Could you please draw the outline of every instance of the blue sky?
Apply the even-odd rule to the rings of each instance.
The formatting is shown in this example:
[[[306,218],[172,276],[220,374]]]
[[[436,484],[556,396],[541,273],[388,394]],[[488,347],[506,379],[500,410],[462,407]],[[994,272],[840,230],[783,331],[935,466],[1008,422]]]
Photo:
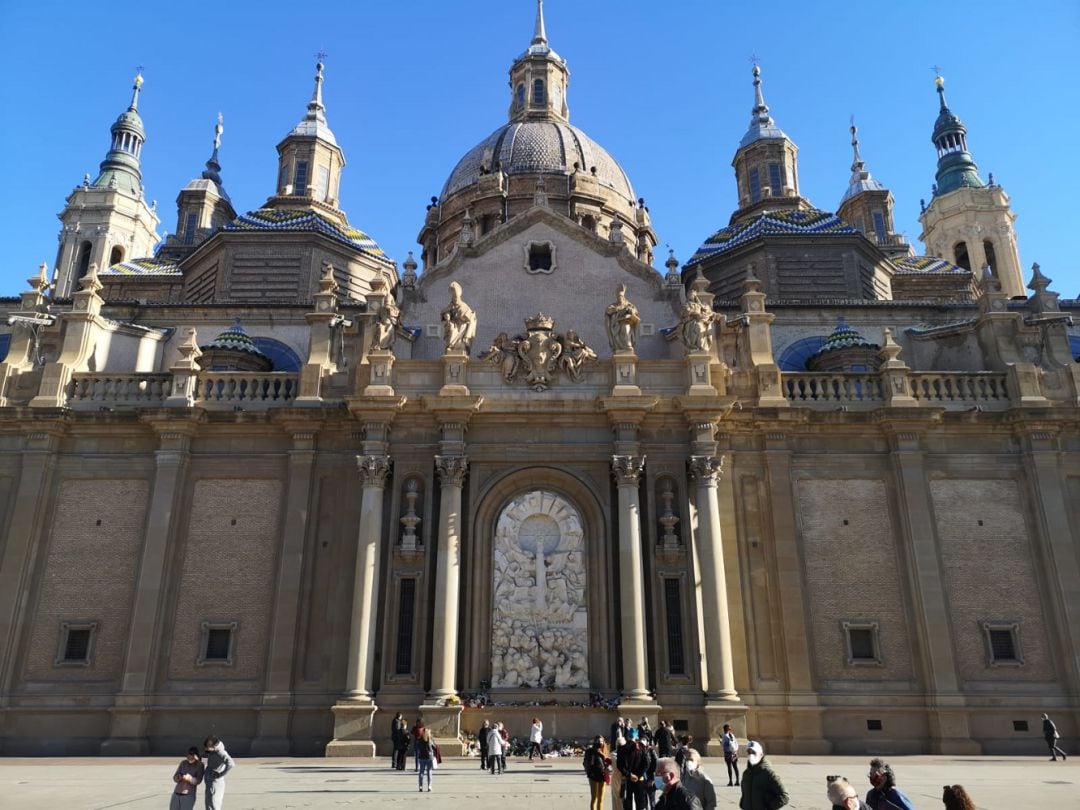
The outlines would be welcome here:
[[[950,105],[969,128],[969,145],[985,179],[988,172],[1011,194],[1023,267],[1037,260],[1063,297],[1079,297],[1076,131],[1080,128],[1080,4],[1073,0],[853,4],[849,2],[756,3],[546,0],[549,42],[570,64],[570,118],[624,166],[638,195],[646,197],[658,236],[685,262],[704,239],[727,222],[736,200],[730,160],[749,120],[752,98],[750,55],[760,58],[767,102],[779,126],[798,144],[801,191],[818,207],[834,211],[850,176],[849,118],[856,115],[864,160],[896,198],[896,226],[917,242],[919,198],[929,198],[936,158],[929,138],[937,108],[931,65],[941,65]],[[505,121],[508,102],[507,69],[532,36],[534,2],[294,2],[145,4],[124,13],[118,5],[0,1],[3,131],[6,189],[0,201],[5,247],[0,294],[18,294],[41,260],[53,265],[63,199],[88,171],[94,176],[107,148],[109,125],[127,105],[135,65],[145,66],[141,111],[148,131],[142,163],[147,196],[158,201],[163,231],[176,229],[175,199],[180,189],[204,168],[218,111],[226,117],[221,156],[225,186],[239,211],[257,208],[271,194],[276,174],[276,144],[302,116],[312,88],[314,53],[326,50],[326,115],[349,161],[342,182],[342,204],[353,225],[369,233],[400,263],[415,244],[427,203],[465,152]]]

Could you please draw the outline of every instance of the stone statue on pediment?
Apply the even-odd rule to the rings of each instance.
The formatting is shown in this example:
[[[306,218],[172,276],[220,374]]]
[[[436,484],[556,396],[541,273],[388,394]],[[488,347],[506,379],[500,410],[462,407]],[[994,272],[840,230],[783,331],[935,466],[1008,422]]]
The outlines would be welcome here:
[[[626,285],[619,285],[615,302],[608,306],[605,312],[606,329],[610,345],[613,352],[635,352],[636,344],[640,322],[640,315],[637,307],[626,298]]]
[[[452,282],[449,286],[450,302],[441,312],[441,320],[443,333],[445,352],[469,351],[476,333],[477,325],[477,319],[473,310],[461,298],[461,286],[456,282]]]

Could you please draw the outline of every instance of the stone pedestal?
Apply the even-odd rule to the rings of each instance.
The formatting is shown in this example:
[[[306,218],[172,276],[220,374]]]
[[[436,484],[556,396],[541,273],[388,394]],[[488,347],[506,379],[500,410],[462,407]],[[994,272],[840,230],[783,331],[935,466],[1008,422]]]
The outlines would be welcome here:
[[[715,396],[717,392],[713,384],[712,365],[715,361],[711,353],[703,352],[688,353],[685,360],[687,372],[687,396]]]
[[[722,737],[724,724],[730,725],[736,737],[742,740],[747,739],[746,706],[736,702],[710,700],[706,705],[704,710],[707,722],[708,738],[703,747],[699,749],[705,757],[723,757]]]
[[[444,383],[439,393],[440,396],[468,396],[470,392],[467,386],[467,376],[468,354],[463,350],[449,350],[442,357]]]
[[[328,757],[362,757],[373,758],[375,754],[375,744],[373,740],[373,718],[377,708],[374,702],[366,700],[342,701],[331,707],[334,718],[334,738],[327,746],[325,754]]]
[[[391,374],[395,358],[391,350],[372,350],[368,356],[370,367],[370,375],[369,382],[363,391],[363,396],[394,396],[394,391],[391,381]]]
[[[448,706],[437,704],[424,704],[419,707],[424,726],[429,730],[434,741],[439,747],[443,756],[463,756],[466,752],[466,748],[460,737],[462,709],[462,705]]]
[[[615,352],[612,359],[613,375],[613,385],[612,394],[616,396],[641,396],[641,390],[637,383],[637,374],[636,367],[638,358],[633,351]]]

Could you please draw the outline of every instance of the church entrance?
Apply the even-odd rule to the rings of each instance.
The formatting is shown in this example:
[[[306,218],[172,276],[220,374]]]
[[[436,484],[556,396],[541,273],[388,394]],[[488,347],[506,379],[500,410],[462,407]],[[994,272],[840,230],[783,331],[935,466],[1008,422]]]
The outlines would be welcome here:
[[[585,548],[583,525],[578,509],[563,496],[548,490],[538,489],[516,496],[504,507],[495,524],[493,555],[491,654],[492,688],[585,688],[589,686]]]

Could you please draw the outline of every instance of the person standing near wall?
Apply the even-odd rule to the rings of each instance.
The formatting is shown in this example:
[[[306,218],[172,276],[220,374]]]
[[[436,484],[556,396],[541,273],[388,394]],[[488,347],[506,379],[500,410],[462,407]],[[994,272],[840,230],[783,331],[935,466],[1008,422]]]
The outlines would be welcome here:
[[[590,786],[590,810],[603,810],[603,802],[607,785],[610,780],[611,761],[604,738],[598,734],[590,747],[586,749],[583,759],[583,767]]]
[[[205,792],[204,796],[205,810],[223,810],[223,806],[225,791],[225,777],[235,766],[234,760],[227,752],[223,743],[215,736],[209,736],[204,742],[204,751],[207,757],[204,774]]]
[[[188,750],[186,758],[180,762],[173,776],[175,786],[170,803],[170,810],[194,810],[197,796],[197,786],[203,782],[204,766],[199,756],[198,747],[191,746]]]
[[[532,725],[530,731],[530,742],[529,759],[531,762],[535,753],[542,761],[543,757],[542,743],[543,737],[543,725],[539,718],[535,717],[532,720]]]

